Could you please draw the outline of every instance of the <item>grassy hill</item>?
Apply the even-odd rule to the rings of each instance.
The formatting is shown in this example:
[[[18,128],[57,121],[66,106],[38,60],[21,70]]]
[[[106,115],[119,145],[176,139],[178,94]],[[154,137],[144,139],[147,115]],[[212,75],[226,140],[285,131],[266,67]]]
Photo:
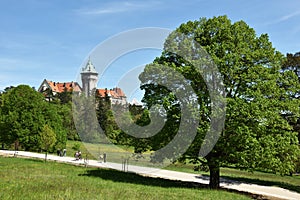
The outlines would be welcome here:
[[[24,200],[29,199],[83,199],[141,199],[145,200],[152,199],[203,199],[207,200],[212,199],[214,200],[219,199],[251,199],[246,196],[221,190],[217,191],[213,191],[205,188],[199,185],[161,179],[145,177],[130,173],[126,173],[113,170],[92,168],[87,168],[60,163],[52,162],[44,162],[40,160],[36,160],[17,158],[10,158],[0,157],[0,175],[1,179],[0,184],[1,191],[0,196],[0,200],[13,199],[15,200],[20,199]]]
[[[300,175],[286,176],[282,176],[278,174],[268,173],[255,171],[253,172],[242,171],[237,169],[231,168],[221,168],[221,177],[233,180],[241,181],[243,182],[269,186],[276,186],[291,190],[300,193]],[[93,159],[97,159],[90,154],[90,152],[97,152],[99,145],[95,144],[76,142],[72,141],[68,141],[67,146],[70,156],[74,154],[75,150],[72,150],[72,146],[76,144],[80,144],[80,147],[83,153],[83,156],[87,154],[89,158]],[[191,173],[198,173],[202,175],[209,175],[209,173],[204,171],[194,172],[194,165],[189,163],[185,164],[179,163],[175,163],[177,164],[172,164],[166,167],[165,169],[184,172]],[[113,145],[108,145],[101,144],[101,152],[110,152],[109,157],[109,162],[114,162],[114,154],[113,154],[116,149],[112,148]],[[129,152],[133,152],[133,148],[128,148],[127,151]],[[130,165],[135,163],[130,159]],[[120,146],[120,149],[125,148],[125,147]],[[116,154],[119,152],[115,152]]]

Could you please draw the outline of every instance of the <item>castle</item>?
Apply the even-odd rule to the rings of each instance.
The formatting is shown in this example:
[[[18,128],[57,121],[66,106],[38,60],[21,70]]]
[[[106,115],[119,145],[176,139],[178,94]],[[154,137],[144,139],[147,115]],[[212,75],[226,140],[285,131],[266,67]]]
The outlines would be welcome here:
[[[106,97],[107,95],[110,99],[112,104],[119,104],[123,105],[127,104],[127,98],[125,94],[122,90],[122,89],[117,87],[110,89],[104,88],[106,89],[97,89],[98,74],[95,68],[90,59],[89,59],[86,65],[82,68],[81,72],[81,76],[82,86],[78,85],[80,84],[76,82],[55,82],[44,79],[39,88],[38,87],[38,91],[45,94],[45,97],[50,92],[54,95],[67,91],[68,92],[75,92],[79,94],[83,93],[87,96],[91,96],[95,91],[95,95],[97,95],[101,97]]]

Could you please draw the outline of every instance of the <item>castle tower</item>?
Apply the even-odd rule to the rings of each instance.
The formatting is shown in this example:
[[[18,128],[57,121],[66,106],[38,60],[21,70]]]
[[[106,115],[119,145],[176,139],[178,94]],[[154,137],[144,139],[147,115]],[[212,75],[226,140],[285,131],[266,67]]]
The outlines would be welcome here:
[[[87,95],[85,96],[91,96],[94,89],[96,89],[98,77],[98,74],[94,66],[89,57],[89,59],[85,67],[83,68],[82,69],[81,75],[82,85],[83,92]]]

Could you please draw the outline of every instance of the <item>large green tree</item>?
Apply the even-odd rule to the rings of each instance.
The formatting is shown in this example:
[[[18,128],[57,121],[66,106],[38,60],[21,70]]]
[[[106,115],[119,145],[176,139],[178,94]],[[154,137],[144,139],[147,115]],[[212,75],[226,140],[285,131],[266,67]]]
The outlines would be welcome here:
[[[44,96],[40,93],[36,91],[29,86],[25,85],[20,85],[16,87],[8,90],[2,95],[1,113],[2,119],[0,124],[0,128],[1,142],[10,145],[13,143],[21,144],[19,145],[26,150],[40,150],[40,132],[43,128],[46,123],[52,128],[56,135],[57,140],[55,146],[62,149],[66,144],[66,133],[62,125],[62,121],[60,116],[57,111],[58,109],[55,105],[49,104],[45,101]]]
[[[273,47],[267,34],[257,36],[253,28],[251,28],[243,21],[232,23],[225,15],[209,19],[203,18],[197,21],[190,21],[181,25],[167,38],[162,55],[155,60],[153,64],[148,65],[140,76],[142,87],[145,91],[144,102],[149,108],[154,104],[162,103],[168,115],[166,125],[162,130],[162,138],[156,137],[160,142],[155,142],[156,148],[166,146],[165,139],[169,140],[175,135],[182,116],[176,109],[180,104],[171,91],[155,83],[158,78],[158,74],[162,77],[167,77],[165,70],[160,69],[161,65],[167,66],[182,74],[193,89],[197,95],[200,121],[196,137],[182,158],[199,164],[208,166],[210,173],[210,188],[219,188],[220,167],[227,166],[250,170],[260,169],[287,174],[294,170],[295,164],[299,151],[297,135],[287,121],[283,118],[281,114],[292,112],[299,116],[299,100],[290,97],[290,93],[294,93],[297,89],[297,77],[282,71],[282,63],[285,57]],[[222,77],[226,94],[226,116],[225,125],[218,141],[212,150],[202,158],[199,153],[202,144],[211,142],[205,136],[210,127],[212,116],[211,104],[212,100],[205,82],[201,74],[196,69],[192,62],[185,60],[183,54],[192,59],[205,60],[201,58],[201,49],[197,49],[197,45],[191,45],[186,38],[196,41],[211,57]],[[172,80],[177,88],[182,87],[175,80]],[[150,143],[150,149],[154,146]],[[187,127],[190,122],[186,121]],[[283,83],[287,86],[282,87]]]

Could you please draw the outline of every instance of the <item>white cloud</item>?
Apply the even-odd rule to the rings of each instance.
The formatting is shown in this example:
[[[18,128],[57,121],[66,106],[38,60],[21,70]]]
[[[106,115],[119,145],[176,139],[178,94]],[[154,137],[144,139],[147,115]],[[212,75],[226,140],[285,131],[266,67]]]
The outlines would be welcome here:
[[[291,13],[289,14],[281,17],[278,21],[279,22],[283,22],[289,20],[289,19],[297,16],[300,15],[300,11],[295,11],[297,12]]]
[[[129,12],[141,10],[145,10],[159,5],[162,2],[157,1],[153,1],[149,2],[146,1],[142,2],[115,2],[108,4],[100,6],[102,7],[94,8],[83,8],[76,10],[75,10],[78,14],[85,15],[97,15],[112,14],[125,12]]]
[[[295,11],[297,12],[293,12],[285,15],[273,20],[268,23],[264,24],[267,25],[274,25],[276,24],[285,22],[291,19],[292,18],[296,17],[296,16],[300,15],[300,11]]]

